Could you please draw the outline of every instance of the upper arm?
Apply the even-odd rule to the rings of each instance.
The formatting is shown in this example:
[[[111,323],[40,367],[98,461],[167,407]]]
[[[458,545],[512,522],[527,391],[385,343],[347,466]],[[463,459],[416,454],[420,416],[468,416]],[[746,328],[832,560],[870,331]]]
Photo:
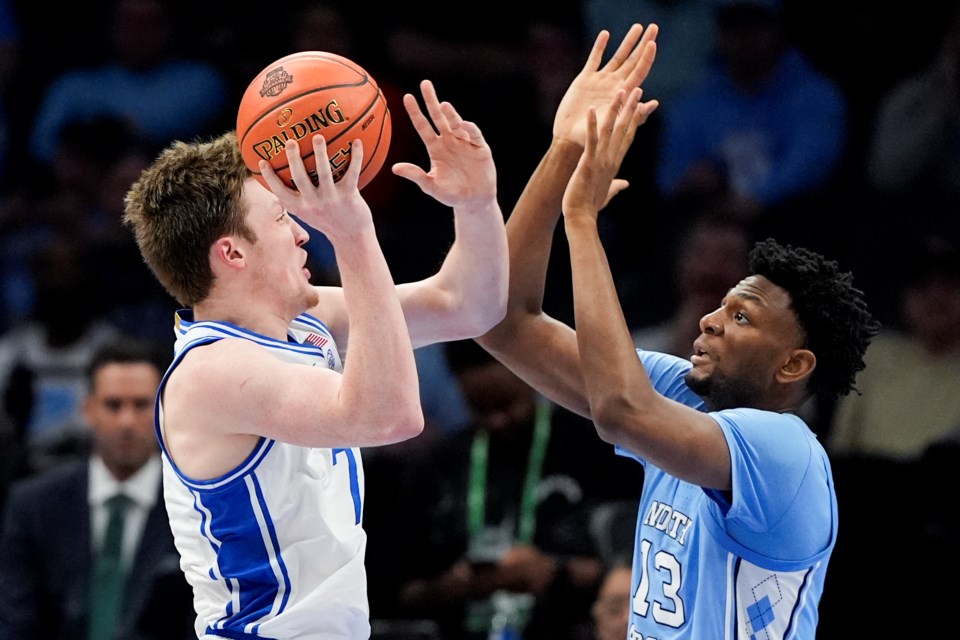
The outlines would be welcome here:
[[[397,285],[397,290],[414,348],[440,342],[446,342],[473,337],[481,331],[469,324],[466,317],[459,313],[460,300],[452,289],[443,285],[440,273],[421,280]],[[475,294],[482,295],[482,291]]]
[[[576,334],[572,328],[544,313],[522,314],[511,315],[489,332],[477,338],[477,342],[537,391],[561,406],[586,418],[590,418],[590,408],[582,378],[579,351]]]
[[[626,381],[622,388],[603,388],[604,396],[593,400],[594,420],[601,437],[672,475],[699,486],[718,489],[729,489],[731,480],[730,452],[720,426],[713,417],[703,411],[704,401],[688,387],[684,379],[690,363],[671,355],[652,352],[640,352],[639,356],[620,365],[631,368],[622,377]]]
[[[239,436],[260,436],[298,445],[315,447],[354,446],[382,444],[384,425],[365,425],[353,405],[341,402],[342,374],[323,366],[310,366],[285,362],[258,345],[242,339],[223,339],[211,344],[191,349],[171,375],[164,390],[164,429],[167,439],[187,436],[191,438]]]
[[[601,413],[595,406],[594,420],[602,437],[613,444],[625,449],[668,473],[685,481],[702,487],[727,490],[731,487],[731,462],[729,449],[720,426],[710,415],[658,394],[654,394],[640,403],[632,403],[627,399],[614,405],[606,405]]]

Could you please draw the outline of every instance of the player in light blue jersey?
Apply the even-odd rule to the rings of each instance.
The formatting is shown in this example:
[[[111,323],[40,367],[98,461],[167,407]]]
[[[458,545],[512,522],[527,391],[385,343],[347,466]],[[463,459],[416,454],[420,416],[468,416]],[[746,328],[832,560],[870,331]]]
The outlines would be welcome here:
[[[609,35],[601,32],[586,64],[563,98],[554,122],[553,141],[509,219],[507,229],[511,260],[510,297],[506,319],[478,341],[536,388],[565,407],[592,419],[601,438],[645,466],[634,552],[629,640],[777,640],[814,638],[826,570],[838,531],[837,505],[829,461],[820,443],[796,412],[811,395],[840,396],[851,390],[866,347],[878,329],[850,275],[816,253],[765,240],[751,251],[751,275],[733,285],[716,310],[704,316],[689,359],[634,349],[598,230],[598,212],[627,183],[615,177],[639,127],[657,106],[655,101],[643,102],[639,88],[655,56],[656,27],[634,25],[608,63],[599,65]],[[555,226],[561,211],[571,259],[576,331],[542,313],[547,264]]]
[[[364,565],[364,478],[360,447],[393,443],[416,436],[424,428],[413,349],[424,344],[478,336],[503,318],[507,293],[507,246],[491,151],[476,125],[463,119],[449,103],[441,103],[430,81],[420,84],[426,115],[413,95],[404,96],[405,107],[430,156],[430,170],[399,162],[392,170],[453,210],[456,238],[437,273],[423,281],[395,285],[376,237],[372,214],[357,187],[363,149],[355,140],[348,170],[338,182],[322,171],[315,186],[305,170],[297,142],[287,142],[286,153],[297,190],[286,188],[265,162],[260,167],[271,189],[264,188],[245,167],[233,131],[208,141],[172,143],[140,176],[126,196],[124,221],[133,231],[144,258],[165,288],[185,307],[176,316],[175,357],[159,388],[155,427],[163,452],[165,502],[184,573],[193,588],[199,638],[328,640],[367,638],[371,634]],[[306,265],[308,232],[289,213],[326,235],[334,248],[342,287],[314,287]],[[327,157],[325,140],[319,135],[308,141],[317,157]]]

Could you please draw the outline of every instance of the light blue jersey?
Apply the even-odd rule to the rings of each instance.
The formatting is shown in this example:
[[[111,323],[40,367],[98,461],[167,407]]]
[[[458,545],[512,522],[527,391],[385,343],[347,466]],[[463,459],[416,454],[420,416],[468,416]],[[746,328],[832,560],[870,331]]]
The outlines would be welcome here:
[[[309,448],[262,438],[250,456],[233,471],[212,480],[195,480],[183,475],[164,447],[162,403],[158,403],[156,429],[163,450],[164,498],[183,570],[194,591],[194,603],[197,614],[196,631],[199,638],[264,638],[310,640],[370,637],[364,558],[367,538],[361,526],[364,480],[359,448]],[[333,338],[322,322],[302,314],[289,327],[289,342],[278,341],[223,322],[191,322],[189,312],[181,311],[177,317],[175,359],[161,383],[161,392],[169,376],[189,350],[228,337],[251,340],[286,361],[343,370]]]
[[[824,450],[806,424],[797,416],[753,409],[732,409],[710,413],[724,433],[732,459],[732,490],[729,494],[705,489],[679,480],[618,446],[617,452],[644,463],[645,477],[638,518],[633,564],[632,609],[628,640],[769,640],[814,639],[828,561],[837,537],[837,504],[829,461]],[[691,363],[673,356],[637,350],[658,393],[704,412],[704,403],[682,380]]]

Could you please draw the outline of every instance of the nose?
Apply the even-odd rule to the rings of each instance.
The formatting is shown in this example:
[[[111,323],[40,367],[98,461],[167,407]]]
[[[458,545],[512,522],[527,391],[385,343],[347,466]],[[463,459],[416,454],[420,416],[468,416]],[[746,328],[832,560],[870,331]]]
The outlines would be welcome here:
[[[704,315],[700,320],[699,325],[701,332],[710,335],[719,335],[722,331],[722,324],[720,320],[720,308]]]
[[[302,246],[308,242],[310,236],[306,229],[301,225],[291,216],[290,218],[293,229],[295,239],[297,246]]]

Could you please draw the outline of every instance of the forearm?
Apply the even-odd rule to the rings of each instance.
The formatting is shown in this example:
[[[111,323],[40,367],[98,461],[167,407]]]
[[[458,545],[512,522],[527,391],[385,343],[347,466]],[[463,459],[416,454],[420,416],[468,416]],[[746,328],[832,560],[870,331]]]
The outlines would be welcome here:
[[[483,337],[482,344],[500,347],[510,339],[513,324],[523,316],[538,315],[542,308],[546,278],[554,234],[559,217],[564,189],[575,168],[582,150],[580,146],[569,142],[555,139],[528,182],[506,224],[510,265],[507,316],[503,322]]]
[[[562,406],[582,416],[589,416],[589,408],[583,391],[575,334],[571,328],[543,313],[542,308],[547,273],[554,233],[560,213],[564,189],[578,162],[582,149],[578,144],[555,139],[529,181],[506,224],[510,263],[509,272],[509,293],[506,316],[499,324],[475,340],[537,390]]]
[[[344,241],[336,244],[344,301],[350,325],[349,352],[345,360],[340,399],[353,422],[372,426],[382,424],[377,430],[389,441],[410,437],[422,430],[422,414],[419,403],[418,377],[409,333],[392,277],[371,224]]]
[[[644,394],[655,393],[637,357],[631,335],[623,315],[615,285],[599,234],[595,217],[583,216],[569,217],[565,218],[565,229],[569,244],[573,284],[574,310],[582,374],[591,413],[600,434],[609,441],[615,440],[615,434],[605,433],[624,413],[622,409],[629,403],[642,403]]]
[[[454,219],[455,239],[435,279],[438,287],[442,290],[454,321],[448,339],[470,338],[484,333],[503,319],[507,302],[509,270],[507,243],[502,212],[496,199],[456,210]]]

